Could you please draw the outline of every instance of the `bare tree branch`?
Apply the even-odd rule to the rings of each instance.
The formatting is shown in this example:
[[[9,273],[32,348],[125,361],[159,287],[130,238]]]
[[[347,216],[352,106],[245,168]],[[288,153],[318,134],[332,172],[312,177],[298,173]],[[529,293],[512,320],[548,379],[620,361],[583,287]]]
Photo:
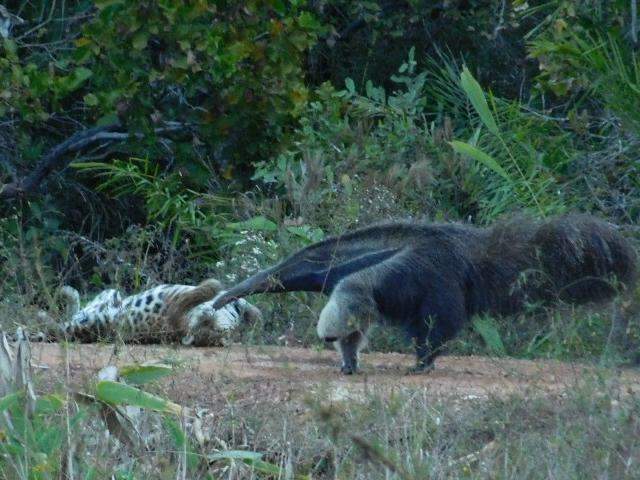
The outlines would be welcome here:
[[[35,191],[47,176],[56,170],[63,170],[73,159],[72,154],[80,151],[89,146],[98,142],[106,143],[126,140],[130,138],[142,138],[144,134],[118,131],[122,126],[118,123],[91,128],[76,133],[66,140],[52,148],[38,163],[33,171],[23,179],[1,186],[0,195],[0,200],[9,200]],[[155,133],[159,135],[184,130],[189,126],[176,122],[168,122],[163,127],[155,129]]]

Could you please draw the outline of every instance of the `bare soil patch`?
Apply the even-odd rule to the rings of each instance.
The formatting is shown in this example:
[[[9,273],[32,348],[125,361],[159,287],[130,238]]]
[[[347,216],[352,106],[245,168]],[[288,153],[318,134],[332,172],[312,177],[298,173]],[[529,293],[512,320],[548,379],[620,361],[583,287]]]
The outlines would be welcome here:
[[[512,394],[538,396],[562,396],[597,371],[594,367],[581,364],[552,361],[534,361],[473,356],[463,357],[445,356],[438,358],[434,371],[418,375],[406,375],[414,360],[412,356],[392,353],[371,353],[362,355],[362,373],[352,376],[343,376],[338,372],[339,358],[335,351],[270,346],[254,347],[235,346],[220,348],[181,348],[173,346],[157,346],[121,345],[115,353],[113,345],[75,344],[66,347],[56,344],[32,344],[32,358],[45,380],[39,383],[44,390],[62,382],[82,388],[96,379],[97,372],[105,366],[150,362],[177,362],[181,367],[179,373],[163,382],[162,390],[169,399],[185,405],[209,408],[233,402],[237,407],[302,402],[306,395],[320,393],[336,401],[365,398],[368,393],[387,395],[400,391],[412,391],[432,399],[466,401],[508,396]],[[640,393],[640,371],[636,369],[620,369],[619,379],[629,393]]]

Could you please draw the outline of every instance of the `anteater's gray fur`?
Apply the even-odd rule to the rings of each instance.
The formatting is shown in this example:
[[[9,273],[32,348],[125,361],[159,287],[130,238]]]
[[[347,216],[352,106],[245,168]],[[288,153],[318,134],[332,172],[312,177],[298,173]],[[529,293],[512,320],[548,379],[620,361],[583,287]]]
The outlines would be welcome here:
[[[429,367],[445,342],[453,337],[473,314],[509,314],[521,311],[526,302],[546,304],[561,300],[575,303],[596,302],[610,299],[618,292],[633,287],[637,274],[637,259],[633,248],[614,226],[591,216],[574,214],[543,221],[520,218],[486,229],[456,224],[389,223],[364,228],[311,245],[275,266],[260,272],[218,296],[213,307],[218,308],[234,299],[255,293],[298,291],[314,291],[330,294],[329,301],[320,314],[317,333],[327,341],[336,341],[343,357],[342,372],[351,373],[357,369],[357,355],[369,326],[374,321],[403,325],[415,341],[419,370]]]

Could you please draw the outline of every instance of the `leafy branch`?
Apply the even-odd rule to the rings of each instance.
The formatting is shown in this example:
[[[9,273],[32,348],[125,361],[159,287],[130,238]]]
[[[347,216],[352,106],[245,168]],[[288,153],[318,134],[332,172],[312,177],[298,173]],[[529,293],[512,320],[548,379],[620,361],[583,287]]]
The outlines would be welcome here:
[[[501,132],[488,104],[483,90],[465,65],[460,76],[460,85],[485,127],[499,142],[528,193],[530,201],[534,204],[540,215],[544,216],[545,212],[531,183],[525,174]],[[458,153],[472,158],[506,180],[512,189],[516,189],[517,182],[511,175],[497,160],[474,145],[459,141],[451,141],[449,145]]]

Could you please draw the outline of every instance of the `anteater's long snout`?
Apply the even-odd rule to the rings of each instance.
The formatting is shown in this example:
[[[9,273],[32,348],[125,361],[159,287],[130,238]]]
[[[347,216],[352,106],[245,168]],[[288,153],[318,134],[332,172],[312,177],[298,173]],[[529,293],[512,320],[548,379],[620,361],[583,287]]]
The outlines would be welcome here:
[[[264,293],[273,291],[278,287],[279,283],[269,269],[256,274],[228,290],[220,292],[213,300],[213,308],[218,309],[233,301],[255,293]]]

